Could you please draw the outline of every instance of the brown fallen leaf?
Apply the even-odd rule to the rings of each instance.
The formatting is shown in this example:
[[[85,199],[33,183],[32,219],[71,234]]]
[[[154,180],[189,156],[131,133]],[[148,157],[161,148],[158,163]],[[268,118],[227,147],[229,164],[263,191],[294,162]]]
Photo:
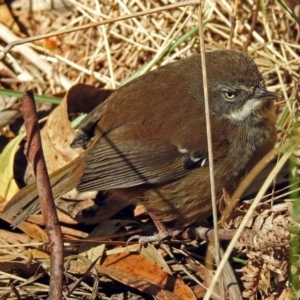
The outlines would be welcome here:
[[[46,243],[48,243],[48,237],[45,231],[38,226],[39,225],[34,224],[24,221],[17,227],[29,236],[35,240],[38,241]]]
[[[192,291],[184,282],[162,270],[160,266],[157,264],[152,263],[141,255],[133,254],[126,252],[124,253],[108,256],[103,263],[103,266],[109,267],[109,268],[123,273],[115,279],[131,286],[156,297],[159,299],[177,299],[175,298],[191,300],[196,298]],[[173,293],[173,298],[164,298],[164,292]]]
[[[128,253],[124,253],[119,258],[119,260],[124,262],[119,264],[121,265],[111,264],[109,266],[95,265],[94,267],[98,273],[105,275],[123,284],[128,285],[150,295],[155,296],[156,299],[163,300],[192,300],[196,298],[191,289],[180,280],[160,270],[160,268],[150,263],[144,258],[140,259],[139,262],[144,264],[136,264],[134,267],[134,259],[136,263],[139,261],[135,259],[137,255],[131,255]],[[83,274],[89,268],[88,264],[77,261],[70,261],[68,272]],[[126,272],[126,268],[122,269],[122,265],[125,266],[129,256],[133,256],[133,260],[129,265],[136,270],[130,273]],[[149,274],[148,279],[144,279],[148,276],[146,275],[147,271],[142,270],[149,270],[152,268],[153,273]]]
[[[69,118],[70,114],[88,113],[96,106],[105,100],[112,92],[111,90],[101,90],[85,84],[76,84],[69,90],[60,105],[55,108],[50,114],[46,124],[41,131],[44,155],[45,157],[49,174],[50,174],[62,167],[75,158],[83,151],[81,148],[73,149],[69,146],[75,137],[75,130],[71,125]]]

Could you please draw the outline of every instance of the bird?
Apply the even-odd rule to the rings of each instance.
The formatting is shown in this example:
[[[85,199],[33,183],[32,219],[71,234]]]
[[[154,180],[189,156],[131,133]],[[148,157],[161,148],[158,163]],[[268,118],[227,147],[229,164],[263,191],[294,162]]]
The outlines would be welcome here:
[[[190,57],[173,62],[142,75],[117,89],[107,99],[88,114],[81,123],[71,147],[82,147],[86,149],[78,157],[49,176],[54,197],[57,198],[76,187],[78,191],[108,191],[123,200],[130,198],[146,207],[147,211],[154,215],[165,224],[170,223],[185,227],[201,221],[210,216],[212,207],[210,191],[209,158],[207,142],[201,54],[195,54]],[[217,199],[221,198],[224,188],[231,196],[238,184],[263,156],[274,148],[277,139],[276,120],[274,101],[281,96],[266,89],[262,75],[253,59],[245,53],[235,50],[216,50],[205,53],[206,63],[211,126],[215,187]],[[9,218],[17,214],[23,207],[23,213],[12,223],[16,226],[39,208],[36,185],[34,182],[18,192],[5,208],[2,217]]]

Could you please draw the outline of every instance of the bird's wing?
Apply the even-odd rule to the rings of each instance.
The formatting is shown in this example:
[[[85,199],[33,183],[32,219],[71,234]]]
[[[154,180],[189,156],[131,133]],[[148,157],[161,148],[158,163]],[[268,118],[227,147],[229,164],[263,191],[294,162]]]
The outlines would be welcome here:
[[[189,173],[192,169],[186,167],[185,160],[187,153],[180,152],[177,145],[172,144],[169,140],[158,135],[153,135],[147,134],[147,127],[143,125],[140,129],[134,128],[135,135],[132,135],[134,124],[127,124],[111,131],[109,134],[100,137],[93,146],[86,156],[86,168],[78,186],[78,191],[95,190],[103,190],[117,188],[123,188],[135,186],[143,184],[153,184],[160,183],[176,179]],[[193,149],[188,150],[194,153]],[[207,154],[203,152],[203,157]]]

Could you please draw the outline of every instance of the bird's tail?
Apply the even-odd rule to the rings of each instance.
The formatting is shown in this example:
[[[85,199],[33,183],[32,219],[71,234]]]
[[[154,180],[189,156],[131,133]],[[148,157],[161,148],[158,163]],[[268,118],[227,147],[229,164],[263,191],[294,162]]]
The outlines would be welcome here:
[[[25,220],[31,215],[37,213],[40,209],[40,205],[38,199],[38,194],[36,182],[34,182],[21,190],[7,203],[2,214],[1,213],[1,218],[5,219],[9,219],[15,215],[23,209],[23,210],[15,219],[12,223],[14,227],[18,226],[21,222]],[[50,175],[50,183],[52,187],[53,198],[55,199],[63,195],[77,186],[83,173],[85,166],[85,159],[82,155],[77,158],[55,172]]]

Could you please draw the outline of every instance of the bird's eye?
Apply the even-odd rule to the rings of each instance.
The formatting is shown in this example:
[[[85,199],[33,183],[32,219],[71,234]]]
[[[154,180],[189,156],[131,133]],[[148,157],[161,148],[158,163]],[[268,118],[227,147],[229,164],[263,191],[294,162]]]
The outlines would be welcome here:
[[[226,100],[231,101],[232,101],[237,97],[237,93],[235,92],[229,91],[228,91],[224,92],[224,93]]]

